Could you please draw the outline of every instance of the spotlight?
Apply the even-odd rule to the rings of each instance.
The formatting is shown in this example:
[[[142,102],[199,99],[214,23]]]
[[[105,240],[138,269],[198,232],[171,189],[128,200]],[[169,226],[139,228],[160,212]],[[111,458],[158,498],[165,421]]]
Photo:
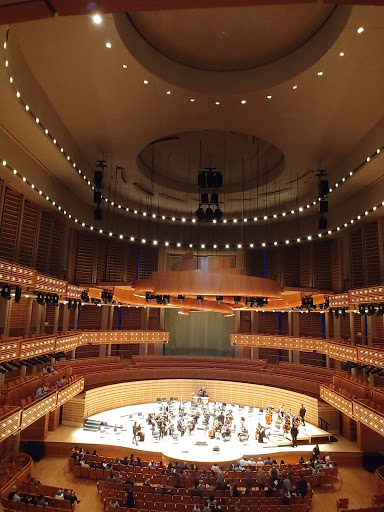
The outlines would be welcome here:
[[[384,303],[380,303],[378,306],[377,312],[377,316],[383,316],[384,314]]]
[[[375,314],[376,309],[374,304],[369,304],[368,307],[367,316],[371,316]]]
[[[68,310],[71,310],[72,308],[72,300],[70,297],[68,300],[67,306]]]
[[[44,294],[42,292],[38,292],[36,298],[37,303],[42,306],[45,304]]]
[[[223,301],[223,296],[216,296],[216,300],[218,304],[221,304]]]
[[[178,295],[178,300],[182,303],[183,303],[185,299],[185,295]]]
[[[1,297],[2,297],[7,300],[11,300],[11,295],[10,286],[7,284],[3,284],[0,293]]]
[[[209,204],[209,198],[208,193],[202,193],[201,196],[201,204]]]
[[[204,299],[202,295],[197,295],[197,301],[201,304]]]
[[[249,307],[253,307],[254,302],[254,298],[252,297],[246,297],[246,306]]]
[[[332,308],[329,308],[329,318],[332,319],[333,317],[333,312]]]
[[[81,294],[81,298],[82,302],[87,303],[88,303],[90,299],[86,291],[84,289]]]
[[[150,292],[146,292],[145,297],[146,302],[149,303],[151,302],[151,294]]]
[[[199,221],[203,221],[205,218],[205,213],[201,206],[201,204],[198,209],[197,209],[195,213]]]
[[[239,296],[234,296],[234,301],[235,305],[238,305],[240,303],[241,299],[241,297]]]
[[[205,213],[205,217],[206,221],[211,221],[213,218],[213,211],[211,207],[209,206],[208,206]]]
[[[163,295],[163,304],[169,304],[170,302],[170,295]]]
[[[52,300],[50,292],[49,294],[48,292],[45,296],[45,303],[47,304],[51,304]]]
[[[336,307],[334,314],[335,314],[335,318],[338,319],[339,317],[339,311]]]
[[[343,307],[341,311],[341,318],[344,319],[346,318],[346,309]]]
[[[359,307],[359,313],[361,316],[365,314],[365,307],[367,307],[363,304],[360,304]]]
[[[15,291],[15,299],[14,299],[16,303],[19,303],[21,298],[22,288],[20,286],[16,286]]]
[[[210,203],[213,204],[214,204],[218,205],[219,201],[219,195],[216,193],[211,193],[211,199]]]
[[[216,220],[220,220],[223,215],[223,213],[219,207],[218,207],[214,210],[213,214],[213,218]]]

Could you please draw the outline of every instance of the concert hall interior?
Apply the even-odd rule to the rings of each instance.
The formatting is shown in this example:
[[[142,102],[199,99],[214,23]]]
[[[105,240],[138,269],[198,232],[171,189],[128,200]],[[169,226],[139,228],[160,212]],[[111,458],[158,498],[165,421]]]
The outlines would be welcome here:
[[[302,512],[332,510],[384,510],[384,1],[375,0],[1,0],[0,13],[0,508],[34,512],[68,510],[165,512]]]

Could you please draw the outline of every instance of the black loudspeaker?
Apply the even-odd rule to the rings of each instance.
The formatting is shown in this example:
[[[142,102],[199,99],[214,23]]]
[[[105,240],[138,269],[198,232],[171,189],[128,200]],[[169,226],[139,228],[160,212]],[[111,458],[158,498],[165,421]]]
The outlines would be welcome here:
[[[102,220],[102,211],[101,207],[98,207],[94,209],[94,219],[97,220]]]
[[[329,191],[329,187],[328,180],[320,180],[319,183],[319,197],[323,197],[328,195]]]
[[[327,213],[328,211],[328,201],[324,200],[321,200],[319,206],[319,213]]]
[[[216,193],[212,193],[211,196],[211,204],[217,204],[219,201],[219,195]]]
[[[203,189],[205,189],[207,188],[207,184],[206,173],[202,171],[198,173],[198,186]]]
[[[372,473],[375,472],[377,468],[384,464],[384,457],[381,453],[377,452],[364,452],[363,455],[363,468]]]
[[[94,184],[96,188],[102,188],[103,184],[103,172],[100,170],[96,170],[94,173]]]
[[[319,229],[322,230],[326,230],[327,228],[327,218],[323,217],[320,217],[319,222]]]
[[[213,177],[212,188],[217,189],[218,189],[222,186],[223,182],[223,176],[221,172],[215,172],[214,174],[213,172]]]
[[[34,462],[38,462],[39,461],[44,457],[45,449],[45,445],[44,441],[30,441],[24,443],[24,449],[23,447],[24,452],[31,456]]]
[[[101,203],[102,199],[102,194],[100,190],[94,190],[94,197],[93,202],[99,204]]]
[[[202,193],[201,196],[201,204],[208,204],[209,202],[209,198],[207,193]]]

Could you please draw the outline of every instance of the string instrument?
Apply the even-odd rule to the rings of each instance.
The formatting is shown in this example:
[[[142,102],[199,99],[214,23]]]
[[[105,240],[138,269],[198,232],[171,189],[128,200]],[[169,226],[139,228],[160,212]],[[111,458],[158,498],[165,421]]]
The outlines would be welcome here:
[[[266,414],[266,423],[267,425],[271,425],[273,420],[273,414],[272,409],[269,409]]]
[[[277,425],[281,425],[282,421],[282,419],[280,415],[278,413],[275,424]]]
[[[214,439],[215,437],[215,429],[213,428],[210,430],[209,430],[208,434],[211,439]]]
[[[284,427],[284,431],[285,433],[289,433],[291,428],[291,422],[289,416],[288,416],[285,421]]]

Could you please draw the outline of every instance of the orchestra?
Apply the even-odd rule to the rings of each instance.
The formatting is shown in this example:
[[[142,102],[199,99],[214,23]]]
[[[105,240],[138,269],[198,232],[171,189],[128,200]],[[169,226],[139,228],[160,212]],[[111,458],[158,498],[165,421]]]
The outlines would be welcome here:
[[[167,402],[159,401],[159,411],[148,413],[146,421],[152,432],[153,437],[159,441],[169,436],[175,440],[185,435],[192,436],[196,429],[201,430],[211,439],[218,439],[229,441],[233,433],[241,443],[246,442],[249,438],[249,426],[254,432],[254,438],[258,443],[271,442],[274,435],[291,440],[292,432],[296,433],[302,424],[300,412],[296,415],[292,415],[290,411],[284,411],[284,405],[280,405],[275,413],[273,404],[269,404],[264,410],[260,409],[260,414],[257,425],[252,425],[253,420],[249,419],[251,424],[247,427],[245,416],[239,417],[239,427],[235,424],[233,408],[227,408],[227,404],[218,402],[209,403],[209,398],[203,386],[193,398],[189,405],[184,401],[180,401],[178,407],[173,399]],[[144,441],[144,434],[141,424],[134,422],[135,440]],[[253,407],[249,407],[248,413],[251,418],[253,415]],[[239,406],[239,410],[243,410],[244,406]]]

